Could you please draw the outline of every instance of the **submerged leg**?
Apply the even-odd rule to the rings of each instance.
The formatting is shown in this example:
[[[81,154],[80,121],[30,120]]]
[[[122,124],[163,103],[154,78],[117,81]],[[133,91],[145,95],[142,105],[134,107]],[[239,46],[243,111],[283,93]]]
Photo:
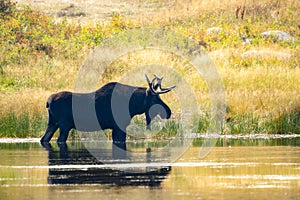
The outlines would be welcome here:
[[[66,143],[58,143],[59,149],[59,153],[60,157],[59,158],[64,161],[67,161],[68,157],[69,159],[69,154],[68,147]]]
[[[41,142],[42,147],[46,150],[50,152],[49,153],[53,151],[53,149],[52,145],[48,142]]]
[[[112,147],[112,157],[115,159],[125,159],[127,158],[126,143],[127,142],[121,143],[117,143],[113,142]]]

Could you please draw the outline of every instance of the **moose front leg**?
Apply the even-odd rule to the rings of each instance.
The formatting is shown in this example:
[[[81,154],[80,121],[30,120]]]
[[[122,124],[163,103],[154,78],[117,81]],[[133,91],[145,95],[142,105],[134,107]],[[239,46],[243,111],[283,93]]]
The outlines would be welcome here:
[[[114,128],[112,131],[113,144],[113,149],[117,149],[115,148],[114,147],[117,147],[122,150],[126,151],[126,133],[118,128]]]
[[[126,143],[126,132],[123,131],[119,128],[114,128],[112,131],[112,138],[114,143]]]
[[[151,130],[151,120],[150,116],[146,113],[146,128],[147,130]]]

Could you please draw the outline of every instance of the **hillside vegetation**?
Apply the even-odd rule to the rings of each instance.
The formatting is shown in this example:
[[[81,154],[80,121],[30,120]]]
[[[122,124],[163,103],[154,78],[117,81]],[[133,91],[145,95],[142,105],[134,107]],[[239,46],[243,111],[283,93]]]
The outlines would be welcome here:
[[[46,99],[52,93],[64,90],[73,90],[76,76],[81,65],[94,47],[103,43],[103,41],[122,31],[137,28],[164,28],[183,35],[202,45],[213,59],[222,78],[227,97],[228,112],[223,130],[227,134],[262,133],[281,134],[300,133],[300,49],[299,45],[300,37],[300,2],[295,0],[232,1],[228,0],[222,3],[215,0],[210,1],[190,0],[155,0],[141,1],[137,0],[115,1],[104,1],[104,5],[95,1],[95,5],[89,5],[79,0],[72,3],[42,3],[30,1],[20,1],[16,3],[9,0],[1,0],[0,5],[0,132],[0,137],[39,137],[45,129],[47,121],[47,112],[45,106]],[[294,39],[282,40],[275,35],[264,37],[261,33],[271,30],[279,30],[289,34]],[[206,118],[199,122],[198,132],[205,132],[208,123]],[[118,80],[118,72],[112,70],[108,76]],[[121,60],[116,66],[130,65]]]

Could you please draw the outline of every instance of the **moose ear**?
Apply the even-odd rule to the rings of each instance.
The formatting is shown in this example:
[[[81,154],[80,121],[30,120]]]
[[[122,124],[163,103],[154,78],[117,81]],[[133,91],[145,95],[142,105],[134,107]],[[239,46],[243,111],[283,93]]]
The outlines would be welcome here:
[[[155,80],[156,78],[156,82],[155,85],[153,81],[153,88],[156,92],[158,88],[161,89],[161,85],[163,78],[164,77],[160,77],[155,74],[154,73]]]
[[[156,95],[156,94],[153,88],[153,84],[155,80],[155,77],[152,81],[151,83],[147,75],[145,74],[146,79],[149,87],[147,90],[147,95],[148,93],[149,92],[151,92],[152,95]]]

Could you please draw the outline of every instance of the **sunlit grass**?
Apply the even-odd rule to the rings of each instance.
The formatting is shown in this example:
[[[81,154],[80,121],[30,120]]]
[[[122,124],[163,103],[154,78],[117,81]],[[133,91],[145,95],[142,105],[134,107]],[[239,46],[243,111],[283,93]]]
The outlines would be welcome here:
[[[0,137],[24,137],[22,138],[31,137],[37,137],[41,136],[42,132],[42,130],[45,130],[47,117],[46,116],[39,113],[31,113],[23,112],[19,114],[19,115],[15,113],[5,113],[5,115],[0,115]]]
[[[136,3],[138,11],[130,15],[114,12],[103,22],[92,23],[88,20],[84,23],[70,23],[66,18],[60,20],[18,5],[19,10],[13,9],[8,11],[7,15],[1,15],[0,32],[1,37],[0,60],[0,136],[5,137],[17,137],[40,136],[45,129],[47,116],[45,105],[48,96],[52,93],[64,90],[73,90],[78,70],[90,51],[104,40],[119,32],[137,27],[149,27],[164,28],[187,37],[202,45],[211,57],[218,69],[226,91],[226,101],[229,112],[226,116],[223,131],[227,134],[250,133],[300,133],[299,127],[300,107],[299,29],[296,25],[298,17],[299,2],[292,0],[283,2],[268,0],[257,2],[253,1],[244,5],[244,1],[201,1],[197,0],[187,1],[169,1],[165,0],[151,1],[129,0],[123,3]],[[209,126],[209,112],[211,103],[205,82],[190,64],[181,58],[168,52],[163,53],[154,50],[150,50],[151,57],[144,56],[145,52],[135,52],[134,56],[123,56],[113,63],[99,82],[99,87],[109,81],[117,81],[121,80],[127,83],[147,86],[142,75],[133,80],[122,79],[124,73],[147,64],[167,65],[178,72],[194,90],[198,103],[201,108],[202,114],[197,131],[201,133],[205,132]],[[295,42],[274,41],[260,37],[260,33],[267,30],[280,30],[285,31],[296,38]],[[172,93],[163,97],[173,111],[175,116],[180,116],[180,106],[178,101],[173,101],[177,96]],[[171,135],[179,124],[170,123],[163,133]],[[220,34],[207,35],[206,30],[212,27],[218,27],[222,29]],[[245,6],[246,10],[244,16],[236,16],[236,9]],[[252,44],[242,45],[242,36],[252,39]],[[165,74],[165,86],[173,85]],[[242,56],[247,51],[257,52],[248,57]],[[146,73],[136,71],[136,76]],[[155,73],[163,74],[163,70]],[[40,9],[37,3],[35,9]]]

